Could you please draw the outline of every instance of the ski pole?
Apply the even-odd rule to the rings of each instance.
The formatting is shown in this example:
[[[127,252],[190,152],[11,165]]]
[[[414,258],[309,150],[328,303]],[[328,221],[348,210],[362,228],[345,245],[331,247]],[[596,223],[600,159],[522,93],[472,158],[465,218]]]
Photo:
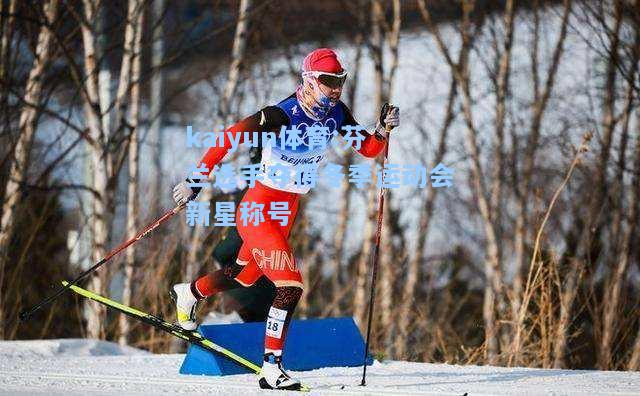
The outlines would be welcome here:
[[[28,310],[24,308],[19,314],[20,321],[27,321],[33,314],[46,305],[56,299],[72,286],[76,284],[108,261],[113,257],[129,246],[138,241],[181,210],[187,205],[185,204],[181,204],[170,210],[150,224],[132,238],[126,241],[111,251],[103,258],[91,267],[80,274],[73,280],[58,288],[58,290],[52,295],[44,299]]]
[[[387,140],[384,151],[383,166],[383,170],[381,174],[381,185],[378,196],[377,221],[377,225],[375,242],[373,254],[371,260],[372,272],[368,318],[366,341],[365,346],[363,362],[363,374],[360,386],[366,386],[366,376],[367,362],[370,340],[372,319],[374,307],[376,282],[377,277],[379,250],[380,245],[383,220],[384,200],[386,188],[384,186],[384,166],[386,165],[388,158],[388,149],[390,141],[390,129],[386,126]],[[386,102],[383,107],[390,106]]]

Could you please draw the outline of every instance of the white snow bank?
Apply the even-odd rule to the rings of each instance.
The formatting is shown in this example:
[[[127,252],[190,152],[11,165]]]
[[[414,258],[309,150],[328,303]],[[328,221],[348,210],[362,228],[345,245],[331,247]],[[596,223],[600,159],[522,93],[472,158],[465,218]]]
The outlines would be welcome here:
[[[85,356],[144,355],[150,354],[149,352],[139,349],[127,346],[122,346],[115,343],[105,341],[89,339],[52,339],[50,340],[8,341],[0,342],[0,359],[23,358],[48,357],[78,357]]]
[[[0,395],[103,395],[107,396],[140,395],[267,395],[274,396],[275,392],[258,390],[256,375],[251,374],[219,377],[180,375],[178,371],[185,355],[156,355],[130,348],[123,348],[111,343],[89,340],[49,340],[38,341],[0,342]],[[331,368],[291,373],[313,389],[311,394],[324,395],[462,395],[466,393],[473,395],[640,395],[640,372],[624,372],[536,369],[481,366],[465,366],[390,361],[382,363],[377,362],[367,370],[367,387],[359,387],[362,368]]]

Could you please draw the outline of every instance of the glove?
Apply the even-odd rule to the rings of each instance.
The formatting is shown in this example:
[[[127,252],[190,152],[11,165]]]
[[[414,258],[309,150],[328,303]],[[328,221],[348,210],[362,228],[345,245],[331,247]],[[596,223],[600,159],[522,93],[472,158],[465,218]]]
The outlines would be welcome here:
[[[399,112],[399,108],[388,103],[385,103],[382,107],[380,113],[379,119],[375,129],[375,133],[380,135],[386,139],[388,133],[387,130],[391,130],[399,125],[400,121]]]
[[[173,198],[177,205],[181,205],[196,198],[202,188],[200,187],[189,187],[189,183],[190,184],[196,183],[189,178],[186,179],[186,180],[179,183],[173,189]]]

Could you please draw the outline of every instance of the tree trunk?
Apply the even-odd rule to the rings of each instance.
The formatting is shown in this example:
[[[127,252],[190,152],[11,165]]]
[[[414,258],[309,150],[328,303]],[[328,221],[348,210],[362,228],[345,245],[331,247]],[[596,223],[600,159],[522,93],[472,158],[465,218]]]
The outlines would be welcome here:
[[[158,214],[162,195],[163,197],[162,184],[163,177],[162,170],[162,152],[163,150],[161,129],[163,121],[162,112],[162,105],[164,98],[164,92],[163,88],[164,78],[164,74],[162,66],[164,55],[164,41],[163,14],[165,7],[165,0],[154,0],[152,11],[152,17],[151,26],[153,26],[152,36],[151,57],[151,65],[152,71],[150,89],[150,118],[151,118],[148,136],[153,150],[152,159],[154,180],[153,181],[150,213],[153,218]]]
[[[109,44],[109,38],[105,28],[109,25],[107,20],[108,16],[108,10],[103,7],[96,10],[96,29],[97,33],[96,48],[96,58],[99,63],[97,66],[99,70],[98,75],[98,83],[100,111],[102,126],[103,131],[110,131],[112,126],[110,117],[111,113],[110,109],[112,104],[111,99],[112,94],[111,92],[112,74],[109,65],[108,57],[104,56],[107,51]]]
[[[34,61],[26,83],[24,100],[26,104],[21,111],[19,123],[19,137],[15,148],[7,182],[5,189],[4,199],[0,224],[0,289],[2,291],[3,275],[8,262],[10,241],[13,234],[20,197],[20,185],[25,182],[29,163],[29,154],[37,126],[38,108],[40,104],[45,72],[51,56],[51,42],[53,33],[49,28],[56,20],[58,5],[58,0],[51,0],[44,5],[44,12],[46,19],[46,23],[39,32]],[[0,292],[0,339],[4,339],[4,313],[2,296]]]
[[[491,212],[491,206],[484,181],[483,171],[480,160],[480,150],[477,140],[478,133],[476,128],[472,111],[472,103],[470,91],[470,79],[467,59],[457,64],[453,62],[451,55],[443,40],[439,31],[433,22],[424,1],[419,1],[420,10],[426,23],[433,34],[440,51],[444,56],[459,87],[461,93],[463,114],[467,126],[466,131],[465,143],[471,158],[471,188],[475,192],[477,199],[476,203],[483,221],[486,240],[484,269],[486,280],[483,307],[483,316],[485,327],[485,357],[489,364],[496,364],[498,356],[498,317],[496,317],[496,310],[502,311],[504,304],[503,278],[501,268],[501,256],[496,221],[499,216]],[[465,1],[463,5],[464,12],[461,31],[461,36],[463,48],[469,47],[478,31],[472,32],[471,27],[471,15],[475,7],[473,2]]]
[[[393,20],[392,27],[387,36],[387,40],[391,51],[391,55],[389,72],[385,75],[383,60],[383,47],[385,40],[383,26],[386,22],[382,1],[376,0],[371,3],[372,38],[369,44],[369,49],[374,62],[375,76],[375,100],[374,109],[380,109],[389,99],[398,62],[398,45],[401,16],[400,2],[396,0],[393,3]],[[376,225],[377,217],[375,200],[377,195],[377,186],[373,183],[369,186],[367,210],[362,251],[357,263],[357,271],[356,288],[354,298],[354,316],[360,325],[364,326],[366,308],[367,280],[369,273],[368,268],[371,261],[371,255],[376,235]],[[381,253],[382,261],[391,261],[383,256],[392,253],[383,251]],[[383,156],[376,157],[376,163],[381,166],[383,161]]]
[[[123,52],[118,85],[115,98],[114,107],[114,120],[115,124],[113,129],[116,141],[122,138],[125,132],[125,127],[131,128],[127,124],[127,104],[130,103],[130,97],[132,86],[132,72],[135,42],[136,38],[136,29],[137,15],[143,11],[143,6],[144,2],[139,0],[129,0],[128,4],[127,21],[125,26]]]
[[[523,286],[523,269],[525,257],[526,221],[526,199],[520,195],[520,189],[515,188],[516,199],[519,204],[519,210],[515,220],[514,229],[514,274],[512,300],[512,314],[513,318],[518,318],[521,307]],[[533,94],[533,99],[534,103],[539,103],[539,86],[538,49],[540,22],[539,11],[539,0],[534,0],[532,13],[533,15],[533,35],[531,49],[531,70]],[[518,173],[517,165],[518,151],[518,139],[514,130],[512,133],[512,171],[515,180]]]
[[[599,346],[598,365],[601,370],[615,369],[612,352],[614,339],[617,333],[617,318],[621,291],[626,280],[626,270],[628,263],[630,238],[634,231],[636,215],[635,211],[636,191],[632,189],[631,193],[630,212],[628,218],[632,220],[623,236],[620,244],[615,244],[620,240],[619,236],[621,231],[624,206],[624,175],[626,167],[626,152],[629,123],[633,109],[635,77],[635,73],[632,73],[626,93],[626,100],[621,122],[622,126],[620,149],[620,155],[618,163],[618,173],[613,183],[619,187],[615,193],[617,203],[613,208],[612,235],[611,239],[612,251],[610,256],[614,260],[607,260],[607,267],[612,269],[610,278],[604,294],[603,302],[602,339]],[[631,63],[635,65],[638,61],[640,41],[640,27],[636,27],[635,43]],[[617,56],[612,53],[612,62],[617,62]],[[611,112],[616,107],[611,102]],[[620,23],[621,16],[618,16],[616,23]],[[613,45],[612,51],[616,51],[618,47]],[[611,92],[612,97],[616,92]]]
[[[429,228],[438,189],[427,189],[426,196],[423,207],[420,213],[418,225],[416,246],[409,264],[406,275],[406,279],[402,290],[400,306],[398,310],[398,328],[399,334],[396,340],[395,350],[397,359],[410,359],[406,354],[409,349],[410,337],[410,325],[414,316],[410,313],[415,302],[414,298],[417,281],[420,274],[420,270],[424,263],[424,252],[429,233]],[[449,129],[454,119],[454,107],[457,94],[455,79],[452,79],[449,91],[444,121],[440,131],[438,149],[432,164],[434,166],[441,162],[447,150],[446,143]]]
[[[11,77],[10,62],[15,20],[15,15],[18,2],[17,0],[9,0],[8,16],[2,16],[2,36],[0,40],[0,81],[9,81]],[[7,101],[9,90],[3,88],[0,92],[0,110],[4,115],[2,122],[4,123],[4,130],[7,131],[9,127],[9,112],[7,108],[8,104]],[[0,4],[0,9],[5,13],[4,2]]]
[[[395,255],[390,232],[392,211],[391,206],[393,193],[386,191],[385,203],[380,251],[380,276],[381,284],[380,296],[381,328],[380,335],[385,356],[391,357],[393,344],[392,339],[396,329],[393,305],[395,277],[399,257]],[[393,10],[391,29],[388,33],[387,38],[391,56],[389,61],[390,65],[387,75],[384,80],[386,87],[384,96],[389,100],[393,92],[394,79],[398,63],[398,53],[399,35],[401,24],[401,7],[400,0],[393,0],[392,4]],[[384,160],[382,156],[378,156],[377,161],[382,165]]]
[[[307,217],[305,215],[307,203],[307,200],[301,200],[298,210],[298,215],[301,219],[299,229],[302,240],[300,244],[300,253],[304,258],[300,264],[300,274],[306,286],[297,305],[296,313],[299,317],[306,318],[310,313],[311,303],[310,295],[312,291],[309,286],[312,282],[311,275],[311,268],[318,265],[317,258],[318,249],[315,249],[311,244],[308,237],[309,222]]]
[[[637,241],[638,222],[637,220],[640,213],[640,111],[636,110],[636,144],[635,148],[634,173],[632,188],[632,196],[629,203],[630,207],[630,215],[628,219],[628,228],[624,238],[622,253],[627,255],[620,258],[627,261],[631,260],[632,255],[631,244],[632,241]],[[632,350],[631,357],[626,369],[636,371],[640,370],[640,329],[639,327]]]
[[[362,331],[366,329],[366,312],[367,302],[366,298],[368,290],[369,280],[369,263],[370,251],[374,242],[371,238],[375,238],[374,230],[375,214],[375,204],[376,194],[374,189],[370,188],[367,195],[367,204],[366,213],[363,244],[356,265],[356,272],[355,287],[353,303],[353,316]]]
[[[132,16],[134,20],[134,40],[131,73],[131,86],[129,123],[131,130],[128,158],[129,162],[128,199],[126,226],[127,238],[133,238],[138,231],[136,219],[139,215],[139,204],[138,200],[139,190],[139,183],[138,179],[139,171],[139,127],[140,92],[141,62],[141,47],[144,13],[141,0],[136,0],[136,14]],[[136,248],[133,244],[126,251],[123,292],[122,301],[124,305],[131,305],[131,300]],[[119,320],[120,331],[118,340],[121,345],[127,344],[130,331],[130,323],[126,315],[120,315]]]
[[[236,27],[232,51],[232,59],[229,68],[228,78],[223,92],[223,96],[220,101],[220,107],[218,113],[219,118],[217,124],[226,123],[230,115],[230,105],[236,91],[244,61],[248,37],[248,12],[252,4],[252,0],[241,0],[239,7],[239,15]],[[191,240],[189,253],[187,259],[185,278],[188,281],[192,281],[197,275],[198,268],[197,264],[198,252],[202,244],[204,231],[204,226],[197,224],[194,229]],[[200,199],[204,201],[211,201],[212,195],[211,189],[208,188],[204,190]]]
[[[568,25],[568,21],[572,4],[572,0],[565,0],[560,32],[554,48],[551,63],[547,72],[547,78],[542,92],[538,92],[537,88],[538,84],[537,65],[537,14],[534,14],[535,22],[534,38],[535,42],[532,55],[533,60],[534,96],[535,101],[530,129],[523,160],[523,169],[520,182],[516,189],[516,195],[518,199],[518,212],[516,220],[514,240],[515,263],[514,270],[516,277],[514,281],[514,290],[517,295],[512,306],[512,311],[515,316],[515,329],[511,351],[514,364],[519,364],[522,341],[523,325],[528,307],[522,304],[522,293],[518,292],[522,289],[522,271],[524,259],[524,250],[526,226],[528,222],[528,203],[532,188],[531,183],[540,134],[542,119],[547,108],[548,101],[554,86],[558,67],[562,56]]]
[[[392,349],[393,345],[392,340],[395,331],[393,311],[394,283],[396,271],[399,264],[394,258],[393,247],[390,230],[390,219],[392,210],[389,204],[391,201],[391,191],[385,191],[385,204],[381,237],[379,269],[380,289],[379,295],[380,305],[380,317],[379,336],[382,341],[380,347],[387,359],[392,358]]]
[[[362,249],[357,262],[357,272],[354,299],[354,317],[360,326],[361,330],[365,330],[367,301],[366,297],[369,273],[369,265],[371,256],[371,252],[375,239],[376,208],[375,201],[377,194],[374,183],[369,188],[367,196],[367,204],[363,242]],[[382,25],[384,16],[382,6],[378,0],[371,3],[371,13],[372,25],[371,42],[369,47],[374,63],[375,77],[374,75],[375,87],[375,108],[379,109],[381,105],[385,100],[384,85],[384,74],[382,58],[383,55],[382,50],[383,42]]]
[[[584,225],[580,231],[576,253],[575,260],[581,262],[585,265],[592,266],[594,261],[590,256],[590,250],[594,241],[600,238],[600,233],[603,222],[602,211],[607,202],[608,188],[609,183],[607,173],[615,129],[617,121],[615,113],[616,97],[616,78],[619,61],[618,55],[620,38],[620,30],[623,14],[620,4],[615,1],[615,18],[613,30],[609,30],[609,40],[611,47],[608,53],[605,83],[603,91],[602,113],[603,111],[601,145],[593,179],[593,192],[589,197]],[[601,339],[598,352],[598,366],[603,367],[608,367],[610,354],[611,341],[610,334],[602,334],[610,339]],[[567,338],[568,327],[560,330],[559,338]],[[576,274],[570,273],[568,278],[575,278]],[[589,276],[595,271],[586,271]],[[571,267],[574,272],[575,267]]]
[[[106,248],[109,238],[110,221],[109,208],[108,180],[111,168],[110,163],[110,155],[107,144],[107,131],[103,130],[99,93],[99,72],[96,53],[95,20],[98,10],[99,0],[83,0],[85,19],[90,25],[82,23],[81,28],[84,50],[85,87],[84,92],[84,115],[92,142],[91,153],[93,176],[93,188],[96,195],[93,200],[91,225],[92,243],[92,262],[96,262],[102,259],[106,254]],[[105,308],[100,304],[87,300],[85,304],[86,332],[88,338],[100,338],[103,334],[103,328],[105,317]],[[106,277],[103,272],[92,274],[89,281],[89,288],[99,293],[104,293]]]
[[[507,0],[505,7],[504,23],[505,27],[505,38],[502,51],[498,60],[498,71],[495,84],[496,102],[495,134],[493,150],[496,154],[492,175],[493,180],[491,189],[489,205],[496,231],[498,244],[502,242],[502,199],[503,181],[505,176],[504,167],[505,150],[504,145],[504,135],[506,111],[506,101],[509,94],[509,86],[511,55],[513,37],[515,8],[513,0]],[[510,328],[504,325],[500,330],[501,344],[503,350],[510,343]],[[506,316],[507,312],[506,301],[501,301],[502,306],[499,307],[500,314]],[[500,246],[497,254],[502,255],[502,250]],[[497,259],[502,263],[502,256]]]
[[[239,15],[234,38],[232,52],[232,59],[226,86],[225,87],[219,110],[219,117],[225,125],[230,114],[230,105],[236,90],[240,78],[240,74],[243,68],[244,58],[248,40],[249,27],[248,14],[249,10],[252,6],[252,0],[241,0],[239,7]]]
[[[331,283],[332,301],[323,312],[321,316],[336,315],[339,311],[342,298],[346,292],[344,270],[341,264],[344,258],[345,237],[348,224],[351,199],[351,193],[353,190],[353,186],[346,178],[342,180],[341,189],[341,196],[338,220],[333,240],[334,254],[332,265]],[[362,54],[363,33],[359,32],[355,40],[356,52],[353,63],[353,71],[347,91],[348,106],[354,114],[355,112],[355,97],[357,90],[357,82]],[[348,167],[354,156],[352,150],[348,150],[345,154],[342,162],[344,166]],[[360,28],[363,28],[364,22],[364,13],[360,8],[358,11],[358,21]]]

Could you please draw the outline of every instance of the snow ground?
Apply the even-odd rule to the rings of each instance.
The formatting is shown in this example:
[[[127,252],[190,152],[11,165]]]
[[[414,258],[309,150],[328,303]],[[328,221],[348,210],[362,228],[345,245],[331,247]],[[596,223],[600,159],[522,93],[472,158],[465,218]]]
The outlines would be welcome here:
[[[24,341],[0,342],[0,395],[103,395],[108,396],[165,394],[252,395],[274,395],[273,391],[258,390],[255,375],[245,375],[222,377],[188,376],[177,374],[184,355],[154,355],[147,352],[102,341],[68,340]],[[329,368],[294,374],[313,389],[311,394],[356,395],[461,395],[466,392],[470,395],[535,395],[539,394],[640,395],[640,373],[624,372],[581,371],[446,365],[392,361],[376,364],[368,369],[368,386],[359,388],[361,368]]]

